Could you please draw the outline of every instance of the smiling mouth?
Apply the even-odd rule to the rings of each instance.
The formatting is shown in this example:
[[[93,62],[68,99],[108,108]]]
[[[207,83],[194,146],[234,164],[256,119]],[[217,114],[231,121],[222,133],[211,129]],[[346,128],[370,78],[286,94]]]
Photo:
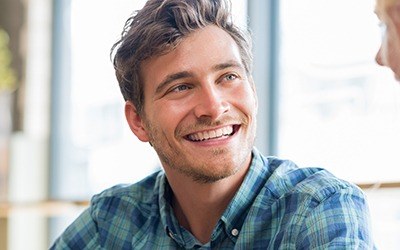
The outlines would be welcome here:
[[[208,140],[224,138],[231,136],[236,133],[239,129],[241,125],[230,125],[228,126],[222,127],[217,129],[204,131],[191,134],[185,136],[187,140],[195,142],[199,142]]]

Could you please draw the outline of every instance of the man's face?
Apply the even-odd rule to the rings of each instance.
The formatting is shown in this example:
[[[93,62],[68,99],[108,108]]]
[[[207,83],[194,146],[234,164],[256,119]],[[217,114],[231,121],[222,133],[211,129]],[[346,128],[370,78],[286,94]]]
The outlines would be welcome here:
[[[397,2],[393,6],[386,10],[382,10],[378,9],[377,12],[378,16],[381,20],[384,27],[382,42],[381,46],[376,56],[376,60],[378,64],[391,68],[395,75],[396,79],[400,81],[400,6],[400,1]],[[380,1],[385,1],[383,0],[377,0]]]
[[[178,172],[190,177],[196,181],[206,183],[213,182],[232,175],[244,167],[248,167],[251,160],[251,151],[254,143],[256,126],[257,101],[253,84],[246,73],[242,63],[238,46],[226,32],[215,26],[210,25],[194,32],[182,41],[176,49],[164,55],[149,59],[142,63],[141,72],[144,85],[144,111],[141,119],[146,135],[143,141],[149,140],[156,151],[166,172]]]

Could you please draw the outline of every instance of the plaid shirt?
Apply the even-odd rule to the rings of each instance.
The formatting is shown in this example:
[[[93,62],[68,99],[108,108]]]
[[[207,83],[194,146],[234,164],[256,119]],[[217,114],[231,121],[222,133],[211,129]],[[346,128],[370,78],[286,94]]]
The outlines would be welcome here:
[[[56,241],[50,249],[221,249],[373,249],[370,231],[368,208],[362,191],[354,185],[336,178],[325,170],[317,168],[299,168],[290,161],[264,157],[254,148],[252,162],[248,172],[240,188],[215,227],[209,244],[203,245],[187,230],[180,226],[169,203],[171,191],[164,173],[160,171],[135,184],[127,186],[116,186],[93,197],[90,207],[75,220]]]

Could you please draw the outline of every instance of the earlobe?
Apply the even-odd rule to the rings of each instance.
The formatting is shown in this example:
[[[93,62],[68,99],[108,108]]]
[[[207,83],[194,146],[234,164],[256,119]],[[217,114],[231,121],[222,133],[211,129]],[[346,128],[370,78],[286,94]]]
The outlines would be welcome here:
[[[149,137],[148,135],[142,119],[138,113],[136,108],[132,102],[128,101],[126,101],[125,106],[125,116],[127,120],[129,126],[131,130],[136,136],[139,140],[143,142],[147,142],[149,141]]]

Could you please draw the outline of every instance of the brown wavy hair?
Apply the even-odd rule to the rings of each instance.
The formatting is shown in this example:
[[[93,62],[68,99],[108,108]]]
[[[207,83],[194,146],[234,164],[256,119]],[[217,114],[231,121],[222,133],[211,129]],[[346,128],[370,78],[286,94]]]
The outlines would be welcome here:
[[[143,112],[144,94],[140,74],[140,68],[141,62],[152,57],[159,56],[168,53],[178,46],[183,39],[196,30],[209,25],[215,25],[227,32],[234,40],[238,46],[241,54],[241,59],[247,73],[250,75],[252,66],[251,39],[247,30],[242,29],[233,23],[231,12],[231,3],[227,0],[149,0],[141,10],[137,11],[126,21],[120,40],[115,43],[111,50],[111,56],[114,55],[113,62],[118,82],[124,99],[132,102],[135,106],[140,116]]]

